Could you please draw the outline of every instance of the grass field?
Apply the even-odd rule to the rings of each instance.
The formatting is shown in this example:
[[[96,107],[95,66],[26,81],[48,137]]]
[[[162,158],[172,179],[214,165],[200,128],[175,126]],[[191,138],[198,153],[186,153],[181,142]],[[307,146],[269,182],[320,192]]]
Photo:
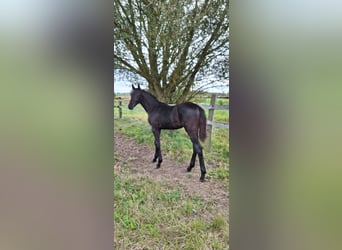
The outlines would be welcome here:
[[[206,200],[199,196],[187,193],[182,185],[176,185],[170,181],[160,181],[146,177],[138,177],[130,174],[130,165],[126,162],[121,162],[114,157],[114,203],[115,249],[228,249],[228,211],[224,208],[220,208],[215,204]],[[229,151],[228,142],[229,138],[227,129],[214,128],[211,152],[204,151],[205,161],[207,165],[207,178],[219,183],[223,188],[228,189],[229,169]],[[139,104],[134,110],[123,109],[123,117],[118,120],[118,109],[114,108],[114,130],[132,138],[139,144],[144,144],[154,150],[154,139],[149,125],[147,121],[147,115]],[[164,158],[165,156],[187,165],[192,153],[192,145],[184,129],[170,131],[162,129],[161,138],[161,147]],[[215,111],[214,121],[227,123],[229,118],[228,111]],[[119,105],[116,101],[113,105]]]
[[[200,197],[186,194],[181,186],[173,187],[170,182],[160,182],[147,178],[136,178],[121,174],[114,174],[114,197],[115,249],[224,249],[228,249],[227,245],[228,241],[228,227],[226,215],[222,214],[207,215],[215,210],[214,204],[206,202]]]

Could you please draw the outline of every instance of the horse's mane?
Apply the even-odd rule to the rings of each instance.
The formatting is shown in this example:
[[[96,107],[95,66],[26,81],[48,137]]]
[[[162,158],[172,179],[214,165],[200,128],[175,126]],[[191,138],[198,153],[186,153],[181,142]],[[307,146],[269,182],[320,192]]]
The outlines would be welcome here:
[[[145,90],[141,90],[142,92],[148,95],[152,98],[156,100],[157,101],[159,101],[156,97],[149,92]]]

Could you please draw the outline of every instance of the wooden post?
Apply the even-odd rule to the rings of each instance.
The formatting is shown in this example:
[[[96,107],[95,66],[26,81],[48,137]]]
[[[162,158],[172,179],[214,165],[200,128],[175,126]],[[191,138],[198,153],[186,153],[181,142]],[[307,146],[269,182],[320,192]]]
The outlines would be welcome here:
[[[209,108],[208,115],[208,121],[209,121],[213,122],[214,118],[214,112],[216,100],[216,94],[212,94],[210,104],[211,107]],[[211,151],[212,140],[212,136],[213,126],[212,124],[208,124],[208,131],[207,146],[207,150],[210,151]]]
[[[119,106],[118,104],[119,112],[119,119],[123,118],[122,117],[122,101],[120,97],[119,102]]]

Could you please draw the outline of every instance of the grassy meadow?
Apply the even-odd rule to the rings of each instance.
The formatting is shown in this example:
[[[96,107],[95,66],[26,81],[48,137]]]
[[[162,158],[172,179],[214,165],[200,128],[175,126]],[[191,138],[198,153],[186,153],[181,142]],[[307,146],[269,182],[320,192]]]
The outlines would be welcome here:
[[[114,243],[115,249],[228,249],[228,212],[217,213],[218,209],[216,204],[206,201],[202,197],[188,194],[181,185],[175,186],[171,180],[162,182],[146,177],[136,177],[129,172],[129,162],[120,167],[122,171],[115,171],[115,166],[122,164],[116,158],[114,153],[114,222],[115,230]],[[228,129],[214,128],[211,151],[207,151],[204,143],[204,155],[207,168],[207,178],[219,183],[228,191],[229,167]],[[123,117],[119,119],[118,109],[114,107],[114,130],[127,136],[134,138],[138,144],[144,144],[154,150],[154,139],[149,125],[147,121],[147,115],[142,107],[138,104],[133,111],[123,107]],[[192,144],[183,128],[178,130],[161,130],[161,148],[164,157],[168,157],[184,164],[188,164],[192,153]],[[214,121],[227,123],[229,118],[228,111],[215,111]],[[193,102],[207,104],[205,100],[196,100]],[[227,99],[221,103],[217,102],[218,105],[227,105]],[[124,100],[129,100],[129,96],[122,96]],[[127,102],[123,102],[123,106],[128,106]],[[119,105],[115,99],[114,106]],[[198,167],[198,158],[196,165]]]
[[[181,186],[177,187],[173,187],[170,182],[161,182],[153,180],[149,178],[138,178],[115,174],[114,178],[114,232],[115,238],[114,245],[115,249],[224,249],[228,249],[228,230],[227,215],[215,214],[208,216],[215,208],[215,204],[206,202],[200,197],[186,194]]]

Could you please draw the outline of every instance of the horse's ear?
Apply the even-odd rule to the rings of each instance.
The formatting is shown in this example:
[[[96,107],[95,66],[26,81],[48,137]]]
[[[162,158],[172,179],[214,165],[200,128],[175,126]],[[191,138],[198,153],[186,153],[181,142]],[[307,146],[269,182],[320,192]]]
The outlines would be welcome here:
[[[138,85],[138,89],[141,90],[140,85],[139,83]]]
[[[136,89],[132,83],[132,89],[135,90]]]

